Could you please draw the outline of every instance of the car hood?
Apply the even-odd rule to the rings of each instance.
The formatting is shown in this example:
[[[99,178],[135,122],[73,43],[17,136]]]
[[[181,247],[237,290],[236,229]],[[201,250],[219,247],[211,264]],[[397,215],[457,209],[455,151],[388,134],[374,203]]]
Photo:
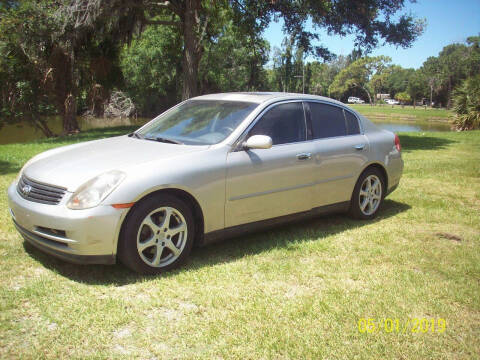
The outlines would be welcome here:
[[[64,187],[69,191],[74,191],[85,182],[100,174],[112,170],[119,170],[127,172],[134,172],[135,167],[146,163],[181,156],[193,152],[204,151],[210,146],[194,146],[163,143],[124,136],[110,138],[71,145],[50,150],[33,159],[32,163],[23,170],[26,177],[39,182]]]

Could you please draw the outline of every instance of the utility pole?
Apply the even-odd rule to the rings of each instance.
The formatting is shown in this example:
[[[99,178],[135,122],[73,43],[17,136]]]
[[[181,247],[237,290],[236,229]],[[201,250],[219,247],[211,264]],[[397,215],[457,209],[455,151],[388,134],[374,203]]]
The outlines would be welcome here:
[[[304,57],[302,54],[302,75],[295,75],[294,78],[302,78],[302,93],[305,94],[305,64]]]
[[[304,73],[303,71],[303,75],[295,75],[294,78],[302,78],[302,81],[303,93],[305,93],[305,88],[304,77]]]
[[[306,63],[302,62],[302,93],[305,94],[305,64]]]

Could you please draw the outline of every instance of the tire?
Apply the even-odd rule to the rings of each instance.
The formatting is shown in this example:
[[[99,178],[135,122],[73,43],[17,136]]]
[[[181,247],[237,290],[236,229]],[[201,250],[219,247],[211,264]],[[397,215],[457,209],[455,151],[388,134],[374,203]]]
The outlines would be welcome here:
[[[126,219],[120,236],[118,248],[118,257],[125,266],[138,273],[148,275],[153,275],[174,269],[185,262],[193,246],[195,233],[194,218],[191,210],[185,202],[173,196],[167,194],[144,199],[132,208]]]
[[[353,218],[367,220],[375,218],[383,202],[385,195],[386,188],[384,176],[378,168],[370,167],[365,170],[360,176],[355,186],[351,199],[349,213]]]

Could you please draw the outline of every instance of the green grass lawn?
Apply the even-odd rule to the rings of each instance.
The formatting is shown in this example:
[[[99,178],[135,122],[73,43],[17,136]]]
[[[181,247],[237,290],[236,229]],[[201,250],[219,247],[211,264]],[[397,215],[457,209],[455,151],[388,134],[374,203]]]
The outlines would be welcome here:
[[[140,277],[120,266],[79,266],[63,263],[27,247],[14,229],[8,212],[6,189],[24,162],[33,155],[49,148],[73,142],[124,133],[128,128],[92,131],[70,138],[0,146],[0,358],[122,358],[161,359],[351,359],[442,359],[479,359],[480,353],[480,132],[458,133],[400,133],[404,150],[405,170],[399,189],[387,198],[380,216],[374,221],[355,221],[341,215],[319,218],[231,240],[194,251],[188,263],[182,269],[157,277]],[[387,318],[400,321],[399,331],[359,332],[358,321],[362,318],[372,318],[378,323]],[[446,319],[445,332],[412,332],[413,318]]]
[[[411,120],[430,121],[451,121],[454,113],[452,111],[444,109],[426,108],[418,106],[414,109],[413,106],[406,106],[394,105],[393,107],[390,105],[383,105],[371,106],[367,104],[349,104],[349,106],[361,113],[363,115],[369,117],[374,117],[386,119]]]

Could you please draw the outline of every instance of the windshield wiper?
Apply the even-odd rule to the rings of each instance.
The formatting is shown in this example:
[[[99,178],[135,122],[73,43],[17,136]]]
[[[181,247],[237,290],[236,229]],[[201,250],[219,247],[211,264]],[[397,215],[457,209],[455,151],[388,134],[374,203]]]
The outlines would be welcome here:
[[[127,135],[129,137],[134,137],[139,139],[143,139],[143,136],[137,133],[134,132]]]
[[[175,144],[183,145],[184,143],[179,141],[167,138],[161,137],[146,137],[143,139],[149,140],[161,142]]]

